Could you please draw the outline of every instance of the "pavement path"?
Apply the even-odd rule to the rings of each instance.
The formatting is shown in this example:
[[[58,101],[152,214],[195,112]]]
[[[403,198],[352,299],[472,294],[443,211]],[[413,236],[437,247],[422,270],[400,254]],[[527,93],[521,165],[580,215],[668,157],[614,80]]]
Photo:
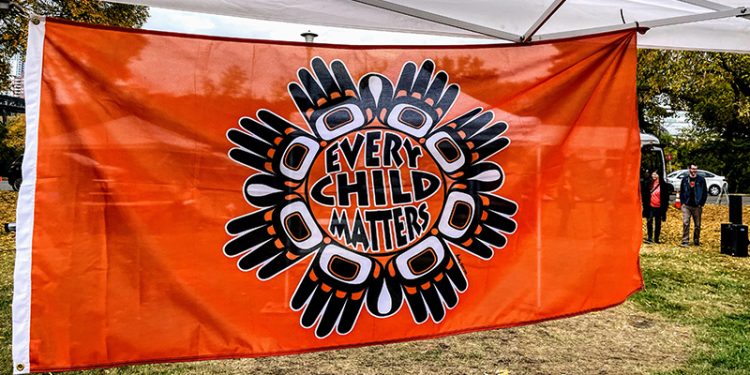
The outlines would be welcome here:
[[[742,199],[743,205],[750,205],[750,196],[744,196]],[[714,204],[718,201],[716,197],[709,197],[707,201],[710,204]],[[727,205],[728,203],[728,198],[724,197],[722,197],[720,204],[723,205]]]
[[[718,197],[713,196],[709,196],[707,199],[707,204],[720,204],[725,206],[728,205],[728,197],[726,196],[722,196],[720,202],[718,198]],[[747,196],[743,196],[743,205],[750,205],[750,195],[745,195]],[[673,204],[675,200],[676,196],[671,194],[670,199],[670,204]]]

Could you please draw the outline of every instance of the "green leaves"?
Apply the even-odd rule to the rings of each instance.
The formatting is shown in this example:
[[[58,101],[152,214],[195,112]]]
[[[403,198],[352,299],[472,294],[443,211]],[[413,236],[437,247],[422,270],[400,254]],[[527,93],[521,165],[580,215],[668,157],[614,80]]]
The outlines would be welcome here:
[[[141,27],[148,18],[148,7],[119,4],[114,4],[96,0],[21,0],[17,2],[27,9],[33,10],[37,14],[96,24],[125,27]],[[25,55],[28,22],[26,16],[14,9],[0,11],[0,92],[10,87],[10,61],[15,55]]]
[[[695,161],[701,168],[727,176],[731,191],[748,191],[750,187],[750,55],[708,52],[680,51],[641,50],[639,54],[638,88],[639,100],[645,122],[656,124],[645,130],[658,133],[658,126],[670,114],[668,109],[686,111],[695,128],[674,139],[669,145],[677,150],[676,166],[682,166]]]
[[[17,116],[11,116],[7,118],[7,122],[4,126],[0,123],[0,175],[5,175],[7,169],[13,161],[23,153],[25,138],[25,118],[22,114]]]

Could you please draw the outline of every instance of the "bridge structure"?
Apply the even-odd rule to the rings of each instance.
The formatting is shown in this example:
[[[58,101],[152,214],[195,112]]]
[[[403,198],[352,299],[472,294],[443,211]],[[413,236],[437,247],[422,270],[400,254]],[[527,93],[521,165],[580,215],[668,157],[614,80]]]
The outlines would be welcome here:
[[[8,116],[15,114],[25,113],[25,101],[23,98],[15,97],[7,95],[0,95],[0,115],[2,118],[2,125],[5,126],[6,125]]]

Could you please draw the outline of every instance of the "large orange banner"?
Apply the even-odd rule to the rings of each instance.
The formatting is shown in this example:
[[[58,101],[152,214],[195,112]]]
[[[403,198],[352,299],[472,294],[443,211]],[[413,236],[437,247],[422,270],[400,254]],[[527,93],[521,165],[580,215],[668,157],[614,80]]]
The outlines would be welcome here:
[[[641,286],[638,258],[641,230],[638,188],[639,138],[635,99],[635,30],[519,46],[493,45],[430,47],[360,47],[213,38],[86,26],[49,19],[31,27],[27,68],[28,124],[23,186],[19,200],[18,256],[14,302],[14,364],[16,372],[41,372],[135,363],[274,355],[416,339],[530,323],[605,308],[620,303]]]

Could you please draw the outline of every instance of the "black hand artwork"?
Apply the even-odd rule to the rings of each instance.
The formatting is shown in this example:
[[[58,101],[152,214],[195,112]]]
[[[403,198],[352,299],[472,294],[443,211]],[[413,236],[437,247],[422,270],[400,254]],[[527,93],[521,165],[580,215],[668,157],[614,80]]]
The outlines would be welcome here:
[[[455,101],[459,92],[459,87],[455,84],[447,84],[448,76],[443,70],[433,76],[435,66],[431,60],[425,60],[417,73],[416,63],[409,62],[404,65],[394,91],[394,96],[388,106],[388,110],[381,121],[391,127],[402,131],[417,138],[424,137],[428,131],[438,124],[448,111]]]
[[[326,246],[319,252],[311,263],[296,290],[291,300],[291,308],[297,311],[304,309],[300,322],[303,327],[309,328],[317,324],[315,333],[318,338],[326,337],[335,330],[342,335],[349,333],[353,328],[363,306],[367,289],[377,275],[381,274],[379,264],[371,258],[332,244]]]
[[[465,291],[468,285],[466,278],[460,264],[452,252],[444,242],[437,237],[430,236],[408,250],[398,255],[391,260],[386,268],[390,277],[395,277],[403,289],[403,294],[416,323],[423,323],[430,317],[438,324],[445,316],[446,308],[450,309],[456,306],[458,302],[458,293]]]
[[[438,228],[447,240],[461,247],[480,258],[487,259],[491,258],[494,253],[493,248],[503,248],[507,242],[507,234],[514,233],[517,228],[517,224],[511,217],[517,213],[518,207],[516,203],[486,192],[494,190],[495,189],[481,189],[482,184],[489,184],[492,188],[498,182],[479,182],[475,180],[463,180],[454,184],[447,194],[445,207],[438,221]],[[499,172],[490,170],[486,175],[493,176]],[[500,169],[492,164],[495,168]]]
[[[351,77],[345,65],[340,61],[336,60],[332,62],[329,68],[322,59],[316,57],[311,62],[312,72],[304,68],[298,70],[299,83],[293,82],[289,84],[289,91],[295,104],[316,136],[324,140],[330,140],[357,129],[373,120],[373,102],[362,100],[358,89]]]
[[[443,126],[432,130],[425,143],[427,149],[447,174],[453,177],[461,177],[466,167],[483,160],[501,151],[510,144],[509,139],[500,135],[506,131],[508,127],[505,122],[497,122],[489,126],[495,116],[491,111],[483,112],[481,108],[477,108],[462,115]]]
[[[228,139],[238,146],[229,151],[230,158],[244,165],[259,171],[282,177],[293,182],[295,186],[304,180],[320,148],[319,143],[306,132],[272,112],[265,110],[260,110],[257,114],[259,121],[246,117],[240,119],[239,124],[243,130],[237,129],[230,129],[227,133]]]
[[[283,204],[261,210],[233,219],[227,223],[226,228],[227,232],[235,237],[224,245],[224,254],[230,257],[240,256],[238,267],[245,272],[259,267],[257,275],[262,280],[270,278],[287,269],[321,246],[323,239],[323,235],[303,200],[292,194],[284,196],[285,193],[275,193],[277,198],[268,198],[272,200],[282,200]],[[248,187],[258,188],[256,183],[250,181],[257,177],[268,177],[259,173],[249,179]]]

